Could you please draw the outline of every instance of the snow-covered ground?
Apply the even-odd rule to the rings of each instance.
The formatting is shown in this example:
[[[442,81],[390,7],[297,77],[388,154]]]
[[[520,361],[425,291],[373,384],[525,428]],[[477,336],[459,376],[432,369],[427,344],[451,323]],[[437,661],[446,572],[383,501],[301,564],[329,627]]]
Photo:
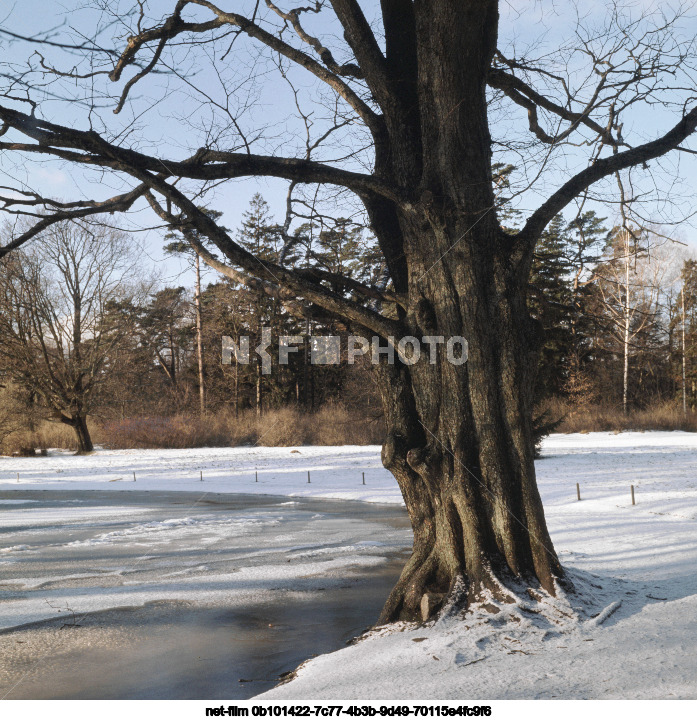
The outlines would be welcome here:
[[[379,448],[372,446],[270,448],[255,447],[186,449],[182,450],[135,450],[99,451],[89,456],[75,456],[67,452],[51,451],[49,458],[0,458],[0,490],[32,489],[51,490],[138,490],[187,491],[203,493],[253,493],[388,503],[401,503],[401,495],[393,478],[381,465]]]
[[[570,605],[566,600],[538,603],[525,598],[500,610],[463,619],[449,616],[427,626],[383,631],[358,644],[307,662],[292,682],[264,694],[269,698],[638,698],[697,698],[697,436],[690,433],[556,434],[545,441],[544,456],[537,464],[538,478],[553,541],[579,592]],[[85,458],[56,453],[46,458],[0,459],[0,491],[150,491],[185,491],[200,494],[201,499],[222,493],[267,494],[400,504],[401,500],[395,481],[381,466],[377,447],[255,448],[154,451],[101,451]],[[45,510],[18,503],[6,492],[0,503],[0,569],[10,569],[31,551],[31,542],[4,541],[3,524],[11,531],[22,517],[26,526],[41,525]],[[343,529],[331,539],[335,546],[352,546],[346,555],[379,558],[383,550],[357,548]],[[107,545],[128,542],[129,534],[111,535],[101,532],[77,542]],[[153,532],[143,520],[134,518],[135,536]],[[224,544],[225,529],[208,529],[196,538],[215,536]],[[631,506],[630,485],[635,485],[637,505]],[[314,550],[323,558],[320,540],[314,537]],[[231,577],[214,578],[220,589]],[[581,486],[582,502],[576,501],[576,482]],[[396,549],[398,538],[385,541]],[[25,591],[35,582],[28,576]],[[273,524],[264,533],[273,535]]]

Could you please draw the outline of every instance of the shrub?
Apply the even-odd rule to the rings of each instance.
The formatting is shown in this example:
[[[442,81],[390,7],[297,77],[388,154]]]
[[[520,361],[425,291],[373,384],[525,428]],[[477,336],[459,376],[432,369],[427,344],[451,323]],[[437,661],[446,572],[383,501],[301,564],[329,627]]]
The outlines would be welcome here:
[[[0,443],[0,455],[34,455],[37,450],[43,452],[49,448],[59,448],[71,450],[77,450],[74,431],[64,424],[44,420],[40,422],[35,430],[23,429],[15,431],[5,436]]]
[[[542,405],[549,417],[562,419],[556,431],[564,433],[579,432],[646,430],[679,430],[697,432],[697,414],[693,411],[683,414],[682,409],[674,402],[660,402],[643,409],[636,409],[624,414],[621,406],[596,404],[579,406],[575,404],[569,404],[565,400],[552,398]]]
[[[145,416],[106,422],[94,433],[95,442],[110,448],[181,448],[250,445],[273,446],[322,445],[364,445],[381,443],[384,437],[384,424],[380,418],[370,419],[341,405],[332,404],[310,414],[291,408],[272,410],[259,417],[252,410],[235,415],[227,410],[203,417],[187,415],[169,417]]]

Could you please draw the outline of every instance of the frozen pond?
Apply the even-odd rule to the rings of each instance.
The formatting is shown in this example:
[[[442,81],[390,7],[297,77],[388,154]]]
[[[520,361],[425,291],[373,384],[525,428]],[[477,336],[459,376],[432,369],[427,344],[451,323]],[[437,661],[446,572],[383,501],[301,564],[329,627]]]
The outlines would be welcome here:
[[[0,493],[0,697],[12,698],[246,698],[274,685],[282,674],[310,656],[337,648],[374,622],[409,549],[411,534],[405,512],[396,506],[281,497],[171,492],[65,492],[20,490]]]

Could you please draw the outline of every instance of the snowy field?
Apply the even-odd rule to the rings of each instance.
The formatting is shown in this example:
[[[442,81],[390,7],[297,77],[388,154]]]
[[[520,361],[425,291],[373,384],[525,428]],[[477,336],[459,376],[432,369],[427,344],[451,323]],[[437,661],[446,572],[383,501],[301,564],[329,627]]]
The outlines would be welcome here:
[[[267,692],[265,698],[450,698],[697,698],[697,436],[681,432],[554,435],[545,441],[543,458],[537,463],[538,478],[553,541],[578,590],[572,602],[533,602],[527,597],[500,609],[500,613],[470,616],[467,620],[448,616],[431,625],[382,631],[357,644],[308,661],[290,683]],[[229,600],[282,575],[285,584],[306,583],[313,572],[335,572],[337,579],[346,569],[373,565],[404,546],[404,528],[372,535],[357,519],[344,524],[297,519],[312,537],[305,545],[275,535],[280,508],[229,518],[200,515],[200,506],[222,494],[256,494],[394,504],[402,503],[395,481],[381,466],[377,447],[343,447],[255,448],[99,452],[82,458],[55,452],[47,458],[0,459],[0,622],[5,628],[47,616],[31,589],[67,587],[89,599],[89,611],[161,598],[197,600],[202,587]],[[170,580],[146,578],[146,587],[83,580],[65,564],[60,579],[24,572],[36,564],[42,550],[32,545],[31,530],[54,528],[56,524],[72,525],[75,535],[65,555],[94,547],[115,554],[125,545],[142,544],[143,552],[161,542],[185,550],[195,546],[222,552],[230,537],[247,538],[247,550],[271,553],[249,567],[238,562],[222,568],[191,558],[192,567]],[[83,512],[72,503],[69,516],[32,496],[33,503],[20,501],[23,492],[70,491],[75,499],[84,491],[188,492],[198,510],[155,521],[146,512],[129,519],[124,505],[117,529],[103,528],[114,516],[114,504],[93,504]],[[630,484],[635,486],[637,505],[631,506]],[[576,501],[576,483],[580,483],[582,502]],[[183,585],[181,576],[197,580]]]

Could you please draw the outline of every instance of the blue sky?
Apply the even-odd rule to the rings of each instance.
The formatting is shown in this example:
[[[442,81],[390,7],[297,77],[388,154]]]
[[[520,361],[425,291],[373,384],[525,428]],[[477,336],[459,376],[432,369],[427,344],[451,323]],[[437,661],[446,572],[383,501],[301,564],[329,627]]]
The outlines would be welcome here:
[[[114,100],[107,101],[96,122],[116,133],[133,123],[139,126],[136,134],[138,147],[156,149],[163,157],[182,157],[203,136],[206,124],[225,116],[202,110],[201,90],[220,100],[220,84],[202,55],[179,51],[178,59],[189,74],[189,87],[168,76],[151,76],[136,87],[131,104],[119,115],[113,115]],[[265,152],[290,155],[302,147],[301,127],[290,117],[292,94],[270,64],[255,57],[228,64],[228,82],[239,88],[231,100],[241,105],[250,99],[254,103],[240,115],[248,127],[267,125],[267,138],[258,145]],[[571,2],[509,0],[501,3],[502,14],[500,46],[510,51],[536,45],[535,53],[542,55],[558,47],[560,39],[570,37]],[[19,33],[32,33],[65,23],[61,32],[89,27],[104,17],[83,8],[83,2],[32,0],[12,3],[0,1],[0,19],[5,27]],[[16,178],[66,199],[80,192],[92,197],[107,197],[121,189],[109,178],[85,173],[54,163],[21,167],[4,165],[0,167]],[[280,220],[285,210],[285,185],[284,181],[248,179],[228,183],[217,189],[208,204],[224,212],[223,221],[228,228],[236,228],[254,192],[260,192],[269,203],[273,214]],[[656,107],[630,115],[624,133],[635,143],[655,137],[676,122],[676,110]],[[151,231],[145,238],[146,256],[159,267],[164,282],[189,284],[191,279],[186,262],[164,257],[162,233]],[[539,192],[523,194],[519,203],[523,209],[533,208],[569,175],[580,159],[570,152],[557,166]],[[41,109],[45,118],[86,128],[86,110],[79,105],[48,101]],[[695,157],[673,153],[666,164],[673,167],[678,162],[683,185],[666,193],[675,199],[697,184]],[[27,44],[17,43],[8,47],[4,59],[18,62],[27,56]],[[684,223],[676,233],[684,240],[696,246],[697,233],[691,223]],[[591,19],[604,13],[605,3],[590,1],[581,6]],[[303,74],[296,74],[293,79],[307,98],[316,90]],[[46,57],[66,68],[74,61],[59,51],[46,50]],[[170,0],[157,0],[148,4],[155,11],[164,12],[175,4]],[[330,44],[335,27],[317,27],[333,48],[342,45],[337,38]],[[687,36],[697,33],[694,19],[687,19],[679,30]],[[154,222],[150,212],[133,217],[134,224]],[[222,6],[242,9],[249,1],[221,1]],[[649,211],[660,219],[662,211],[676,213],[668,207],[656,205]],[[118,94],[124,82],[103,84],[109,92]],[[111,10],[131,4],[117,0],[106,4]],[[513,119],[518,126],[527,124],[523,113]],[[375,2],[364,2],[366,12],[376,11]],[[633,2],[634,12],[650,4]],[[317,128],[321,126],[320,109],[312,107],[317,116]],[[503,128],[508,118],[497,119]]]

